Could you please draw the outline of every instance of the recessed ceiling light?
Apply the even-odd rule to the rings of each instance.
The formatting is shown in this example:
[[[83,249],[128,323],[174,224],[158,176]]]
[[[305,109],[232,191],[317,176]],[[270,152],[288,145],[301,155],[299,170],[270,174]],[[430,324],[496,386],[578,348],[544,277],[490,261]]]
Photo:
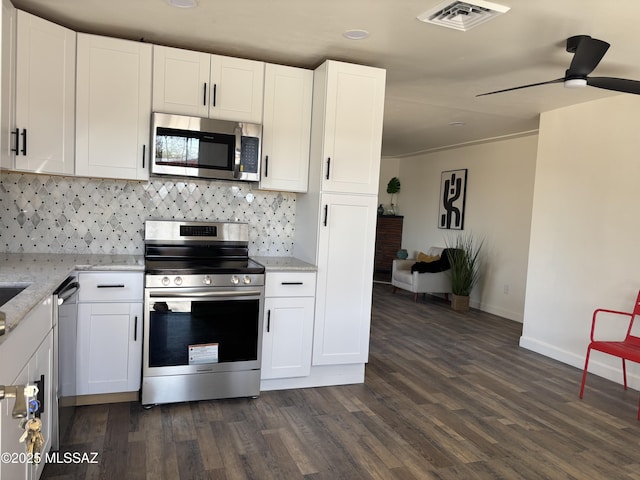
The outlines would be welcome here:
[[[353,40],[360,40],[368,38],[369,34],[369,32],[365,30],[357,29],[353,29],[344,32],[343,35],[345,38]]]
[[[195,0],[168,0],[168,3],[172,6],[180,8],[192,8],[197,6],[197,1]]]

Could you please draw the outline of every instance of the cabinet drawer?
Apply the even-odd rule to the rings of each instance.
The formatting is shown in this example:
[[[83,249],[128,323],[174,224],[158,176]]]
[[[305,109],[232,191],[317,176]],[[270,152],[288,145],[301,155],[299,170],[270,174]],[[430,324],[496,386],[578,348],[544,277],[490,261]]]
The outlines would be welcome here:
[[[80,286],[78,302],[108,302],[113,301],[124,302],[129,301],[142,302],[143,298],[143,279],[144,277],[142,272],[112,272],[82,272],[78,274]]]
[[[285,297],[308,296],[315,296],[315,284],[316,276],[315,272],[302,272],[297,271],[293,272],[275,272],[267,273],[265,280],[265,297]]]

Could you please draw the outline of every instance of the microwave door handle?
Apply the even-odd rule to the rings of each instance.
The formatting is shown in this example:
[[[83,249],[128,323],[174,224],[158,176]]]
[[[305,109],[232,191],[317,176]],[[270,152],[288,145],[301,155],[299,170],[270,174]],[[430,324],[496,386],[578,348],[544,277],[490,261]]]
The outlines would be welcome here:
[[[242,130],[239,126],[234,129],[235,137],[235,150],[234,159],[233,174],[233,178],[237,179],[240,178],[240,170],[242,142]]]

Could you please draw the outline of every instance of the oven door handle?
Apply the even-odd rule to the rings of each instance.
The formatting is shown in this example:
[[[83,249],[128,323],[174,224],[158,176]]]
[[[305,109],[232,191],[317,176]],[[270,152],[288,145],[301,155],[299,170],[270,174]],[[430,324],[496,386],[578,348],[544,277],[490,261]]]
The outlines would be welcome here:
[[[182,289],[179,291],[166,291],[161,290],[155,291],[150,291],[149,294],[150,298],[176,298],[197,297],[201,298],[206,297],[212,298],[223,297],[238,297],[261,296],[263,291],[257,290],[246,290],[224,291],[213,292],[207,291],[198,291],[194,292],[187,289]]]

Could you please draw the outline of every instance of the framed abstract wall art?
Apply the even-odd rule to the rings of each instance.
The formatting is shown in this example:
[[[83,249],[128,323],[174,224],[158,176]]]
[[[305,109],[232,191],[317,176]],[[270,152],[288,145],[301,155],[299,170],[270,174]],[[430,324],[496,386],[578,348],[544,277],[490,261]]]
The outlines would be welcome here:
[[[467,169],[460,169],[458,170],[444,171],[441,175],[441,183],[439,209],[438,227],[442,229],[464,230],[464,216],[466,195],[467,173]]]

